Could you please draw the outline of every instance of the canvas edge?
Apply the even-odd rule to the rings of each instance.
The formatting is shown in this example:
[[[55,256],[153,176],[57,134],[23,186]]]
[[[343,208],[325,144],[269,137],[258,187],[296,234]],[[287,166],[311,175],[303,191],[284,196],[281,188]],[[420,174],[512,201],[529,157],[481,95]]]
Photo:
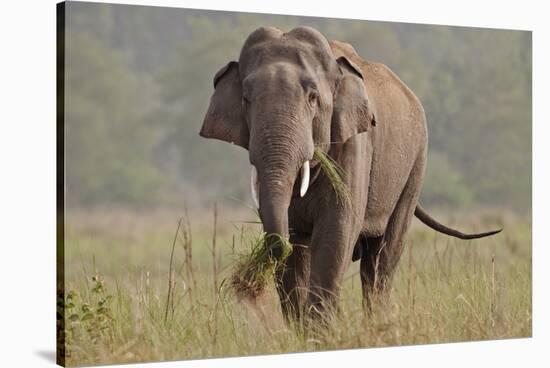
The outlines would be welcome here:
[[[65,260],[64,238],[65,232],[65,164],[64,160],[65,156],[64,134],[65,96],[65,46],[66,2],[61,2],[56,4],[56,213],[56,304],[56,363],[61,366],[65,366],[66,362],[65,315],[65,274],[64,270]]]

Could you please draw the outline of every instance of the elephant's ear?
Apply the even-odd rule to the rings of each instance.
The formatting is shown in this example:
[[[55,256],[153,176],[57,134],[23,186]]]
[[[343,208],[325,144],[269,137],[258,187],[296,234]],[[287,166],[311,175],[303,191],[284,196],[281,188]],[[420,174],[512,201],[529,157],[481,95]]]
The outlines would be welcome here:
[[[345,142],[354,135],[368,131],[370,127],[376,125],[376,121],[375,114],[368,98],[366,89],[364,84],[363,75],[360,68],[343,56],[337,59],[341,75],[335,93],[333,109],[331,132],[331,141],[341,143]]]
[[[200,133],[202,137],[221,140],[238,145],[248,150],[249,138],[249,132],[242,113],[242,97],[241,82],[239,74],[238,62],[231,61],[216,73],[213,82],[215,90],[210,100],[210,104],[206,113]]]

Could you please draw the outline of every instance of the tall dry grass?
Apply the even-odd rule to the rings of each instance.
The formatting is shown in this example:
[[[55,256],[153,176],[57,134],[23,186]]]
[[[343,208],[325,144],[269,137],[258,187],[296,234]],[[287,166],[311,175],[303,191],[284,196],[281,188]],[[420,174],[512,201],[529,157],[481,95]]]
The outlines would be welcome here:
[[[273,286],[255,302],[238,301],[230,289],[228,280],[238,255],[248,248],[247,240],[259,232],[258,225],[242,224],[247,218],[247,212],[229,213],[216,208],[215,213],[176,213],[172,212],[136,213],[121,211],[72,212],[67,217],[66,264],[66,300],[67,364],[72,365],[136,362],[386,346],[522,337],[531,336],[531,225],[529,219],[486,214],[461,226],[474,230],[502,224],[506,231],[495,237],[473,241],[461,241],[438,234],[420,225],[413,226],[389,298],[382,304],[377,304],[369,316],[361,308],[361,291],[357,264],[353,264],[345,278],[341,298],[341,309],[326,334],[312,338],[284,323]]]

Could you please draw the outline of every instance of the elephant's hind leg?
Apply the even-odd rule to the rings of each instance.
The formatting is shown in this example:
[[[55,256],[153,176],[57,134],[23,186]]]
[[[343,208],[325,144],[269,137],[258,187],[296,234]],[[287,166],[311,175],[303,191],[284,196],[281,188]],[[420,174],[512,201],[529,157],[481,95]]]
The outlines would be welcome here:
[[[362,281],[364,306],[370,311],[373,300],[384,296],[391,286],[392,279],[404,248],[404,238],[412,220],[420,192],[425,162],[424,156],[420,155],[413,168],[403,191],[388,222],[384,235],[377,238],[367,238],[361,260],[360,272]]]
[[[362,285],[363,303],[363,307],[368,311],[372,311],[372,302],[375,294],[379,292],[381,284],[377,281],[378,271],[380,245],[382,244],[383,236],[377,237],[367,237],[361,236],[360,239],[362,250],[360,266],[360,273]]]
[[[283,314],[288,321],[297,320],[301,317],[301,313],[307,297],[307,289],[309,282],[310,259],[309,238],[303,238],[291,237],[291,241],[293,245],[293,251],[286,261],[285,267],[278,272],[276,276],[276,285],[280,300]]]

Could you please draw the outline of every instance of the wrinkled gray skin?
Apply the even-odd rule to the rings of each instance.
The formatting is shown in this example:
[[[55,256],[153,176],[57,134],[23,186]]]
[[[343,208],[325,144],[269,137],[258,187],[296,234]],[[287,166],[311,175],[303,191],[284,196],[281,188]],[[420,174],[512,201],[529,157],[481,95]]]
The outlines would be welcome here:
[[[403,239],[416,209],[426,166],[427,132],[425,113],[418,99],[400,79],[384,65],[364,61],[349,44],[336,41],[329,42],[316,30],[303,26],[286,33],[273,27],[262,27],[253,32],[245,42],[238,62],[230,62],[214,76],[215,90],[200,134],[204,137],[219,139],[239,145],[249,151],[250,163],[257,168],[259,180],[259,211],[265,233],[286,236],[294,245],[292,255],[287,259],[285,269],[277,276],[277,286],[284,314],[288,317],[299,317],[304,313],[319,313],[335,307],[343,276],[352,259],[361,259],[361,276],[365,305],[369,305],[373,293],[387,289],[403,249]],[[300,169],[305,161],[312,160],[314,147],[319,147],[330,155],[344,171],[353,206],[345,207],[337,198],[327,178],[321,173],[316,162],[311,161],[311,177],[309,189],[303,198],[299,196]],[[273,247],[273,255],[279,255],[280,249]]]

